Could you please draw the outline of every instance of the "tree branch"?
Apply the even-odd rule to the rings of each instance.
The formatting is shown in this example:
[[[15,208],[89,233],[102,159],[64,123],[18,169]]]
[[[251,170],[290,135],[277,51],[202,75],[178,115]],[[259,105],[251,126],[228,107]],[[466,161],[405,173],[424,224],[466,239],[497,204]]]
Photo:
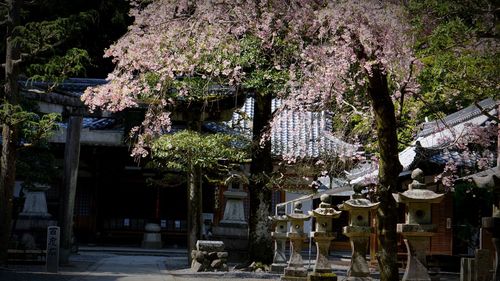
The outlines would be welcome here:
[[[354,112],[355,113],[361,116],[366,117],[367,117],[364,113],[360,111],[353,105],[349,103],[344,100],[342,100],[342,103],[352,108]]]
[[[404,81],[400,88],[399,87],[399,91],[401,94],[400,99],[399,118],[398,122],[401,123],[401,121],[403,113],[403,107],[405,94],[407,91],[406,92],[406,87],[407,87],[409,82],[413,75],[413,68],[415,60],[416,59],[412,59],[410,63],[408,76],[407,77]]]
[[[486,109],[480,105],[476,100],[474,103],[474,104],[481,112],[481,113],[489,118],[493,119],[495,121],[499,124],[500,124],[500,118],[489,113],[489,110],[492,110],[490,109]]]

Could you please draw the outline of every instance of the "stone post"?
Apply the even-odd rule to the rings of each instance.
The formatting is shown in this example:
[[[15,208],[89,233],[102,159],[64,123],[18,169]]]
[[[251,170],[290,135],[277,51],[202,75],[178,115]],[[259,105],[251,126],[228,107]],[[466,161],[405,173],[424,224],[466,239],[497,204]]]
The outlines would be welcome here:
[[[285,249],[287,238],[287,229],[288,219],[285,214],[285,205],[277,206],[277,213],[275,216],[269,217],[270,220],[276,223],[275,230],[274,232],[271,232],[271,237],[272,236],[275,242],[275,248],[274,253],[273,262],[271,266],[271,272],[278,273],[282,274],[287,264]]]
[[[303,260],[301,254],[303,243],[306,236],[304,232],[304,221],[309,220],[310,216],[303,213],[302,209],[302,203],[296,202],[294,205],[294,213],[286,215],[290,222],[290,227],[287,236],[290,240],[290,246],[291,250],[290,257],[288,264],[284,271],[284,276],[281,277],[281,280],[292,281],[307,281],[307,270],[303,264]]]
[[[338,206],[341,210],[349,212],[349,225],[344,227],[343,228],[343,232],[350,240],[352,252],[351,264],[347,276],[344,280],[355,281],[366,281],[371,280],[368,263],[366,259],[368,243],[370,238],[370,234],[375,230],[370,225],[370,211],[378,208],[379,203],[372,203],[361,195],[361,187],[355,187],[355,192],[351,197],[351,199]]]
[[[46,259],[46,272],[57,273],[59,268],[59,258],[60,228],[57,226],[49,226],[47,229],[47,236]]]
[[[321,202],[318,208],[308,213],[316,219],[315,227],[315,231],[311,233],[316,243],[317,251],[316,261],[312,272],[308,277],[309,281],[323,280],[326,281],[337,281],[337,276],[333,273],[331,265],[328,259],[331,241],[336,237],[332,230],[332,219],[340,217],[341,211],[334,210],[329,202],[329,195],[323,194],[320,198]]]
[[[423,171],[419,169],[415,169],[411,175],[413,182],[408,186],[408,190],[402,193],[393,194],[398,203],[403,203],[408,206],[407,210],[405,224],[397,224],[397,232],[402,234],[407,247],[408,257],[407,265],[402,281],[422,281],[431,280],[426,267],[426,253],[430,245],[430,238],[436,232],[437,226],[432,224],[431,209],[431,203],[440,203],[445,194],[438,194],[430,190],[427,190],[424,181],[424,175]]]

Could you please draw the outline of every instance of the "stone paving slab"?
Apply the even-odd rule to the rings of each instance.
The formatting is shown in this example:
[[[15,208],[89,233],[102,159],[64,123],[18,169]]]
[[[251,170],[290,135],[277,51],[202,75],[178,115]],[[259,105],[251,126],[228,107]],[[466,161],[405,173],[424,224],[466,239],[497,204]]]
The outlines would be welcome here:
[[[71,266],[60,267],[60,272],[56,274],[46,273],[44,265],[11,265],[6,269],[0,268],[0,281],[199,281],[203,280],[210,281],[232,280],[243,281],[272,280],[279,280],[280,275],[267,273],[246,272],[233,270],[229,272],[207,272],[193,273],[187,267],[187,257],[175,256],[161,256],[153,255],[149,256],[135,253],[122,254],[89,252],[83,252],[70,258]],[[347,263],[339,261],[334,264],[334,271],[339,276],[338,281],[344,280],[347,269]],[[456,274],[441,274],[441,281],[458,281],[460,277]],[[374,274],[374,281],[378,280]]]

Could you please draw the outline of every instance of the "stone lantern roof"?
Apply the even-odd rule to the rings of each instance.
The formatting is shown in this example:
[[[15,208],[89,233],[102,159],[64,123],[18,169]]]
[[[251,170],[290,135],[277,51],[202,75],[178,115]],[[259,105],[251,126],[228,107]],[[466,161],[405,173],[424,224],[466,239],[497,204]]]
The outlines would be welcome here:
[[[339,209],[347,211],[350,211],[356,209],[377,209],[380,202],[374,203],[373,203],[367,199],[363,198],[352,198],[348,200],[341,204],[339,204]]]
[[[331,208],[331,204],[327,203],[326,202],[330,195],[324,194],[322,195],[321,195],[320,199],[322,203],[320,203],[319,207],[311,211],[309,211],[309,215],[313,216],[314,217],[326,217],[337,218],[340,216],[341,212],[336,210],[332,207]]]
[[[374,203],[367,199],[361,194],[361,190],[363,189],[363,185],[357,185],[353,187],[354,191],[354,193],[349,200],[344,201],[343,203],[338,205],[339,210],[348,211],[359,209],[365,209],[369,210],[373,209],[377,209],[380,202]]]
[[[424,175],[422,169],[415,169],[411,175],[413,181],[408,187],[409,189],[401,193],[393,194],[395,200],[399,203],[439,203],[443,198],[446,194],[438,194],[431,190],[428,190],[423,182]]]

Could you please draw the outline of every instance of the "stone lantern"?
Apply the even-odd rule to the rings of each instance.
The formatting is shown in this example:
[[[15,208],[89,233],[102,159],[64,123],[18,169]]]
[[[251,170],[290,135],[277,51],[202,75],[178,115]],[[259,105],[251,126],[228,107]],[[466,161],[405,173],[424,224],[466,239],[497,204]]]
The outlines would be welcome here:
[[[286,215],[285,209],[285,205],[281,205],[277,207],[277,214],[268,218],[275,223],[275,231],[271,233],[271,235],[275,241],[275,250],[273,260],[271,267],[271,271],[273,272],[282,274],[287,264],[285,249],[287,237],[287,229],[288,219]]]
[[[430,244],[430,237],[433,236],[437,229],[436,225],[432,224],[431,209],[431,204],[440,203],[445,194],[438,194],[426,188],[424,181],[424,172],[420,169],[415,169],[411,175],[413,182],[408,186],[408,190],[402,193],[393,194],[398,203],[405,203],[407,207],[405,223],[397,225],[397,232],[402,234],[407,247],[408,257],[407,265],[402,281],[420,280],[431,280],[426,267],[426,252],[429,248]]]
[[[306,236],[304,232],[304,221],[309,220],[310,216],[303,213],[302,208],[302,202],[295,202],[294,207],[294,213],[286,215],[290,223],[289,231],[286,236],[290,239],[290,252],[291,250],[290,258],[288,262],[288,266],[284,269],[284,274],[281,278],[281,280],[296,281],[307,281],[307,270],[303,264],[303,260],[301,254],[303,243]]]
[[[50,188],[50,186],[36,183],[32,185],[24,187],[23,191],[25,198],[25,200],[22,212],[18,214],[18,217],[15,226],[15,234],[19,236],[20,247],[29,250],[41,248],[44,249],[47,233],[47,227],[57,225],[57,221],[53,219],[52,215],[48,213],[48,211],[45,192]]]
[[[333,272],[328,258],[330,245],[331,241],[336,237],[332,230],[332,219],[340,217],[341,212],[334,209],[328,201],[330,197],[326,194],[322,194],[320,198],[321,202],[318,208],[308,213],[316,219],[315,227],[315,231],[311,233],[315,241],[317,248],[317,252],[316,261],[313,269],[313,273],[309,276],[309,280],[313,281],[315,280],[336,281],[337,277]]]
[[[495,251],[495,258],[493,279],[491,280],[500,281],[500,157],[499,162],[496,167],[487,170],[484,174],[472,176],[474,182],[478,188],[486,188],[492,191],[494,199],[493,213],[491,217],[482,217],[482,226],[492,234],[492,240]]]
[[[223,241],[227,250],[231,254],[230,258],[234,260],[242,259],[246,250],[248,243],[248,224],[245,218],[244,200],[248,194],[244,191],[243,186],[248,184],[248,178],[242,173],[233,171],[225,181],[225,185],[229,187],[223,194],[226,199],[226,202],[222,219],[218,225],[213,226],[212,231],[212,239]]]
[[[366,259],[368,242],[370,235],[373,231],[373,227],[371,227],[369,217],[370,211],[378,208],[379,203],[373,203],[364,197],[361,193],[362,186],[356,186],[350,200],[345,201],[344,203],[339,205],[339,209],[345,211],[349,211],[349,225],[344,227],[343,228],[343,232],[350,240],[352,251],[352,255],[350,268],[348,272],[348,277],[344,280],[362,281],[371,280],[368,263]]]

